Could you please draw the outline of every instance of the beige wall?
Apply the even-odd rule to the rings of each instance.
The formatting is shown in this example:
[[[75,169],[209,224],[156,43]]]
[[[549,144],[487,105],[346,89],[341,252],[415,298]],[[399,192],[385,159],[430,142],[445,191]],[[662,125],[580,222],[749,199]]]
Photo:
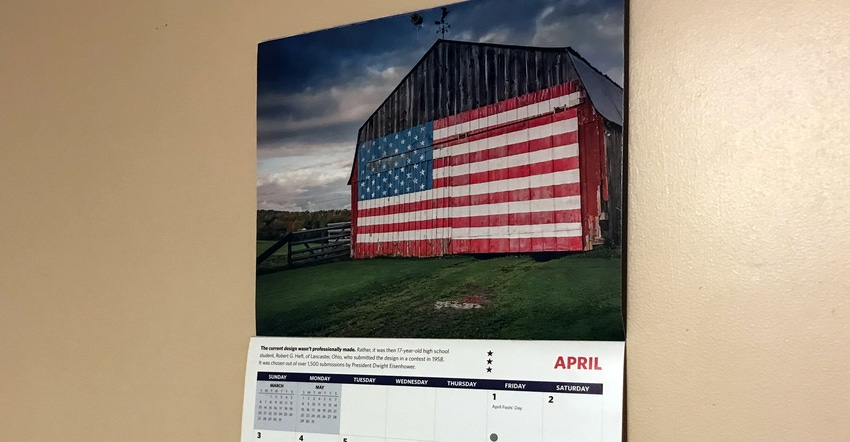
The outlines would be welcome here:
[[[629,430],[633,440],[797,440],[850,441],[850,260],[850,199],[850,148],[850,76],[850,5],[846,1],[820,2],[751,1],[689,2],[634,1],[632,5],[630,112],[630,238],[627,348]]]
[[[239,432],[245,348],[253,331],[254,127],[256,43],[262,40],[438,3],[434,1],[324,1],[85,2],[4,2],[0,7],[0,406],[0,439],[13,441],[170,440],[236,440]],[[850,139],[848,82],[850,10],[844,2],[669,2],[638,0],[632,2],[628,342],[628,431],[631,440],[850,440],[850,309],[848,280]]]

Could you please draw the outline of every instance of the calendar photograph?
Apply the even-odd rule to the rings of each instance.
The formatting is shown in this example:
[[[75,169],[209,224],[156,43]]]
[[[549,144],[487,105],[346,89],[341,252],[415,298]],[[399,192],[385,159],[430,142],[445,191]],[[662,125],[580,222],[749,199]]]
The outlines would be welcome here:
[[[624,0],[589,2],[569,0],[472,0],[264,42],[257,48],[257,206],[256,335],[261,337],[585,341],[623,341],[624,97]],[[580,356],[564,356],[563,364],[579,362]]]

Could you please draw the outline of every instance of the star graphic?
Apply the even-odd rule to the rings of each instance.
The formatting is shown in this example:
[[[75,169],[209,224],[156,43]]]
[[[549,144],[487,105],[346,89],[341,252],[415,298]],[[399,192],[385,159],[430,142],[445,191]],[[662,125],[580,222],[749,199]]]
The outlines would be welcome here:
[[[487,367],[486,371],[489,373],[492,372],[492,367]]]
[[[493,355],[493,351],[488,351],[487,354],[488,356],[492,356]]]
[[[487,361],[488,365],[492,364],[492,359],[488,359]]]

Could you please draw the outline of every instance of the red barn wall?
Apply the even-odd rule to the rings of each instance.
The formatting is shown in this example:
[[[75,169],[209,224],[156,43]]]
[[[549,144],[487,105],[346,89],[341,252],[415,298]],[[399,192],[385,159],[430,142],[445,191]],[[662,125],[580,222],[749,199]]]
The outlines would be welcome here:
[[[578,107],[579,123],[578,139],[579,137],[582,205],[583,250],[591,250],[594,244],[602,243],[602,230],[600,226],[600,216],[602,209],[602,201],[609,201],[607,180],[608,178],[606,157],[604,120],[595,110],[587,99],[583,104]]]
[[[608,199],[604,130],[604,120],[596,113],[578,82],[573,81],[442,119],[434,123],[434,170],[450,170],[447,186],[433,190],[434,198],[424,202],[407,199],[382,214],[400,232],[382,231],[388,240],[372,241],[358,229],[359,212],[356,181],[352,182],[352,254],[358,258],[378,256],[438,256],[448,254],[511,253],[590,250],[602,237],[599,222],[601,202]],[[481,128],[466,125],[471,121],[480,121],[548,100],[550,110],[539,114]],[[565,132],[540,135],[539,130],[567,124],[571,128]],[[488,192],[473,191],[474,186],[481,190],[482,184],[489,188]],[[481,142],[493,143],[493,147],[480,147]],[[508,188],[502,188],[505,182],[515,183]],[[510,143],[492,141],[511,138]],[[576,178],[564,179],[565,172]],[[483,163],[492,167],[481,171]]]

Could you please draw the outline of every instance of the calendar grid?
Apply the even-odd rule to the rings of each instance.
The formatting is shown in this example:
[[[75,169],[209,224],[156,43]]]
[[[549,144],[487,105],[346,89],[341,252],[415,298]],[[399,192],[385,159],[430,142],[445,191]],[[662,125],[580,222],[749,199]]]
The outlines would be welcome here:
[[[611,343],[609,352],[590,353],[582,344],[491,342],[470,344],[465,342],[417,342],[417,348],[445,348],[442,354],[450,355],[438,367],[424,365],[402,370],[356,367],[326,367],[290,364],[286,367],[263,367],[259,363],[248,375],[242,442],[259,439],[269,442],[558,442],[581,441],[616,442],[622,433],[616,419],[620,405],[622,350]],[[344,347],[318,346],[311,342],[314,354],[346,355]],[[370,341],[352,340],[354,350],[366,354],[368,348],[378,347]],[[580,360],[590,361],[581,369],[564,367]],[[298,356],[309,361],[307,354]]]

